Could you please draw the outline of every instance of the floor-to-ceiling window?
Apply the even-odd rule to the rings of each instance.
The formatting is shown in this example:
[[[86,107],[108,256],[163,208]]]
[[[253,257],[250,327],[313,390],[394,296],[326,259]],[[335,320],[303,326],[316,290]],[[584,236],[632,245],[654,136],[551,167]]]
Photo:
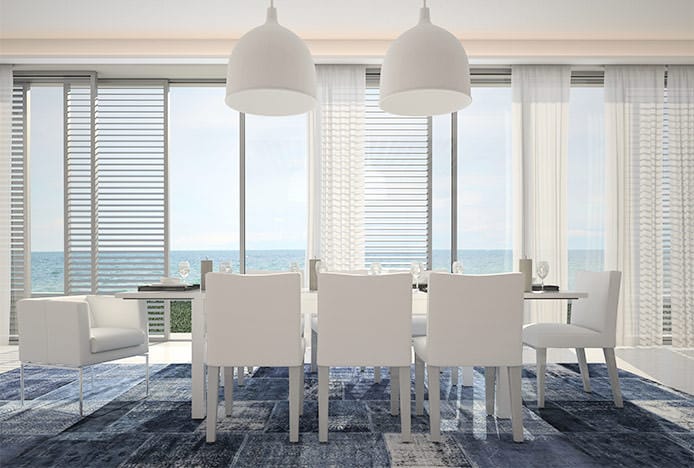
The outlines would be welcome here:
[[[169,133],[169,188],[170,246],[170,274],[178,277],[178,264],[184,260],[190,263],[191,271],[187,281],[200,282],[200,261],[204,259],[213,260],[216,270],[221,262],[231,262],[233,271],[239,272],[239,114],[228,107],[224,102],[224,86],[177,86],[170,88]]]
[[[574,86],[570,90],[568,152],[567,191],[568,257],[568,289],[574,286],[576,271],[586,270],[599,271],[604,270],[605,224],[605,151],[604,128],[604,88],[600,86]]]
[[[308,123],[307,113],[299,116],[281,117],[270,117],[246,115],[245,126],[246,143],[245,148],[245,163],[246,209],[245,221],[246,237],[246,271],[287,271],[294,266],[303,272],[307,239],[307,223],[308,203],[307,199]]]
[[[63,252],[64,210],[63,201],[64,129],[63,120],[64,116],[63,89],[62,84],[47,84],[43,85],[32,85],[29,91],[27,123],[28,129],[28,172],[30,179],[30,200],[31,290],[32,294],[55,293],[62,293],[64,288],[64,265]]]
[[[457,237],[458,259],[463,262],[464,272],[470,274],[495,273],[513,270],[512,259],[513,235],[512,215],[511,113],[512,109],[511,88],[502,86],[474,86],[472,90],[472,104],[458,113],[457,144],[457,183],[458,187],[457,208]]]

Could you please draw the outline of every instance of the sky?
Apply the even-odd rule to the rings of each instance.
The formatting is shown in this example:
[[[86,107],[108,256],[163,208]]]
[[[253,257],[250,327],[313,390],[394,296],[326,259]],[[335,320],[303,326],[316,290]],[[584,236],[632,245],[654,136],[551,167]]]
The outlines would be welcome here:
[[[239,136],[238,115],[224,104],[224,87],[171,87],[170,92],[169,145],[171,250],[237,250],[239,243]],[[473,104],[459,113],[458,142],[458,248],[463,249],[511,249],[511,88],[473,88]],[[271,117],[248,116],[246,120],[246,201],[247,249],[304,249],[306,244],[307,206],[308,118],[303,116]],[[571,88],[567,199],[568,207],[569,248],[602,248],[603,231],[604,149],[603,88]],[[62,87],[32,87],[30,106],[30,144],[32,251],[61,251],[63,247],[63,130]],[[447,249],[450,245],[450,121],[449,116],[438,116],[433,120],[433,249]]]

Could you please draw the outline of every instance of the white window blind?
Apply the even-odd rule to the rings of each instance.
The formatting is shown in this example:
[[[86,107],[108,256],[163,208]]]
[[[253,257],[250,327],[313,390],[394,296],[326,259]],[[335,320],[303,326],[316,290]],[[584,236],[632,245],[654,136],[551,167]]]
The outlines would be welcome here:
[[[65,86],[66,147],[65,188],[65,294],[94,293],[106,294],[156,281],[168,272],[167,191],[167,104],[168,84],[164,82],[97,82],[93,79],[88,83],[70,83]]]
[[[16,314],[16,301],[31,295],[31,280],[29,223],[30,219],[28,207],[29,194],[27,148],[27,126],[28,84],[18,84],[13,87],[12,103],[11,154],[10,216],[10,317],[10,337],[16,337],[18,333]]]
[[[167,83],[144,83],[136,84],[99,82],[96,104],[95,144],[96,218],[96,259],[97,292],[104,293],[136,288],[140,284],[155,282],[168,271],[168,253],[166,211],[166,171]]]
[[[379,104],[378,74],[367,72],[367,85],[365,99],[365,130],[364,213],[365,263],[367,267],[376,262],[389,269],[407,269],[412,262],[421,262],[431,268],[431,218],[432,214],[431,191],[431,167],[432,161],[431,118],[395,116],[381,111]]]
[[[65,123],[65,144],[64,189],[65,193],[64,220],[64,290],[66,295],[96,292],[95,275],[92,266],[92,257],[95,252],[92,227],[93,192],[92,171],[94,103],[95,97],[95,83],[93,79],[89,81],[66,83],[64,89]]]

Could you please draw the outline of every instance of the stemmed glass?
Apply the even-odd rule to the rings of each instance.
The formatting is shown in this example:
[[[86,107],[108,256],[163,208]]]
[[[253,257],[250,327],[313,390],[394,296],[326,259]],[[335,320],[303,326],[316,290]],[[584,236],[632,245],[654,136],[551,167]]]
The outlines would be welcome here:
[[[380,275],[382,272],[382,267],[380,263],[378,262],[373,262],[371,265],[370,270],[370,274],[373,275]]]
[[[537,274],[538,276],[541,280],[542,290],[544,290],[544,280],[547,276],[549,272],[549,263],[546,261],[539,261],[537,267]]]
[[[452,273],[455,274],[463,274],[463,264],[462,260],[458,260],[460,261],[454,261],[452,265]]]
[[[233,271],[231,262],[225,261],[224,262],[220,262],[219,267],[219,272],[226,273],[232,273],[232,271]]]
[[[190,273],[190,263],[187,261],[182,261],[178,263],[178,272],[182,279],[182,281],[184,284],[186,279]]]
[[[418,284],[421,273],[421,264],[416,262],[412,262],[410,267],[410,271],[412,275],[413,283],[414,284],[416,289],[418,288]]]

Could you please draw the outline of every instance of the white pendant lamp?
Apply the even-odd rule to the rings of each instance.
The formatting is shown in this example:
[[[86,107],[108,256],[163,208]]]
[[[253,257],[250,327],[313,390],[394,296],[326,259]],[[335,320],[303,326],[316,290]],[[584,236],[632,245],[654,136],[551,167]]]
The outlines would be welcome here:
[[[225,103],[232,108],[241,112],[252,114],[276,116],[302,114],[314,108],[316,104],[316,75],[315,66],[308,47],[297,35],[277,22],[277,13],[272,0],[267,11],[267,18],[264,24],[253,29],[240,38],[229,57]]]
[[[428,116],[455,112],[469,105],[471,101],[469,64],[465,50],[458,39],[446,30],[431,23],[428,7],[425,0],[420,12],[419,25],[405,32],[392,43],[388,49],[383,62],[380,80],[380,105],[383,110],[391,114],[414,116]]]

